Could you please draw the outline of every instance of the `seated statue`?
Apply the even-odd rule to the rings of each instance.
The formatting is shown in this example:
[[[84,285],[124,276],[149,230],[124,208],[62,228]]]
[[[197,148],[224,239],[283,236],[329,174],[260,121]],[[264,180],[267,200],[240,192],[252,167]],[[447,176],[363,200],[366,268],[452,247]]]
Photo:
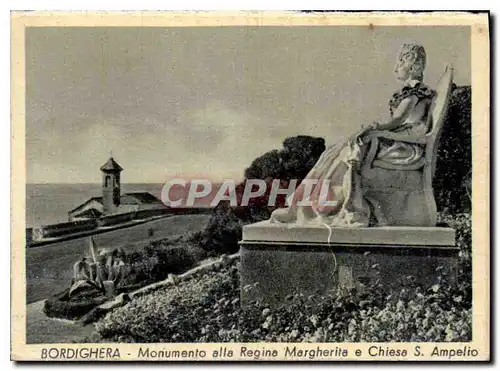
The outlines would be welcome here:
[[[450,96],[452,81],[453,68],[447,68],[435,92],[423,83],[423,74],[426,63],[426,54],[422,45],[404,44],[399,54],[394,72],[398,80],[403,83],[403,87],[390,98],[389,105],[391,118],[386,124],[375,123],[354,134],[346,141],[326,149],[317,162],[296,190],[287,200],[287,207],[275,210],[271,217],[271,222],[304,224],[315,223],[339,227],[360,227],[394,225],[417,226],[436,226],[436,207],[432,189],[432,180],[437,149],[436,145]]]

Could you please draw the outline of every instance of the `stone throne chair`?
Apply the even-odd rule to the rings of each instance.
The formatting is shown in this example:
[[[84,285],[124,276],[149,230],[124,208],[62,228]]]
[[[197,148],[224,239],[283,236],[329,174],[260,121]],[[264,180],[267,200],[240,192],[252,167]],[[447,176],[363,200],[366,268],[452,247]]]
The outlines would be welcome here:
[[[299,293],[304,295],[333,293],[339,288],[363,287],[364,283],[377,281],[387,288],[399,288],[410,275],[423,286],[435,283],[438,275],[437,271],[448,272],[452,281],[456,274],[459,250],[455,244],[455,231],[450,228],[436,227],[437,211],[432,186],[440,134],[444,123],[452,90],[453,66],[448,66],[435,87],[437,94],[430,106],[428,132],[424,138],[385,132],[372,132],[372,140],[364,161],[358,171],[352,172],[353,181],[360,181],[363,195],[371,204],[377,221],[376,227],[352,228],[327,227],[314,224],[271,223],[266,221],[244,226],[240,250],[241,266],[240,270],[241,302],[245,306],[256,300],[272,305],[287,305],[287,295]],[[394,166],[375,159],[378,143],[381,138],[418,143],[424,146],[424,156],[420,161],[410,166]]]
[[[451,96],[453,80],[453,67],[448,65],[436,86],[436,96],[431,104],[428,116],[428,124],[429,130],[424,139],[410,136],[405,134],[379,131],[371,133],[372,140],[365,160],[360,170],[363,195],[372,205],[374,213],[379,225],[404,226],[435,226],[437,219],[437,211],[432,184],[435,171],[439,140]],[[374,159],[379,145],[379,139],[387,139],[420,144],[425,146],[424,155],[418,162],[410,165],[397,165]]]

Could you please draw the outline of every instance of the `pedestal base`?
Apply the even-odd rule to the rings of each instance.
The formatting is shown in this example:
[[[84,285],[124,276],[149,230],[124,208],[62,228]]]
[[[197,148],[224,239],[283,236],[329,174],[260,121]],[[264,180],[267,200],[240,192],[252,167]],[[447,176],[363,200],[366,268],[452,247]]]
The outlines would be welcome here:
[[[397,227],[363,228],[359,229],[333,228],[328,242],[329,230],[323,226],[302,226],[262,222],[243,227],[243,239],[240,243],[241,263],[241,301],[244,306],[255,300],[264,301],[271,305],[286,304],[286,296],[299,292],[305,295],[335,293],[339,286],[349,288],[362,284],[366,285],[377,281],[387,287],[396,289],[401,287],[402,281],[411,275],[420,285],[433,285],[439,273],[435,270],[441,266],[454,280],[458,259],[458,249],[455,245],[455,231],[449,228]]]

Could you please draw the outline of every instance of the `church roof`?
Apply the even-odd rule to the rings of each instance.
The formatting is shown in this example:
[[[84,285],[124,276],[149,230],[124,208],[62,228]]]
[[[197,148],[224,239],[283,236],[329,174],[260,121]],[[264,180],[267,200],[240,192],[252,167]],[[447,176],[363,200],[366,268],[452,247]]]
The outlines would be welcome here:
[[[92,208],[85,210],[78,214],[74,215],[74,217],[85,218],[96,218],[100,217],[103,213],[100,211],[94,208]]]
[[[103,204],[102,197],[92,197],[83,203],[79,205],[73,209],[69,211],[69,213],[73,213],[84,206],[94,201],[102,205]]]
[[[130,193],[125,193],[120,196],[120,205],[139,205],[154,204],[163,205],[163,203],[156,197],[148,192],[134,192]],[[95,201],[100,204],[103,204],[103,197],[92,197],[69,212],[69,213],[73,213],[79,209],[83,207],[93,201]]]
[[[161,203],[161,202],[158,198],[151,194],[147,192],[135,192],[131,193],[126,193],[121,195],[121,198],[120,203],[123,204],[146,204]]]
[[[99,169],[102,171],[122,171],[123,169],[114,159],[113,157],[109,157],[111,158]]]

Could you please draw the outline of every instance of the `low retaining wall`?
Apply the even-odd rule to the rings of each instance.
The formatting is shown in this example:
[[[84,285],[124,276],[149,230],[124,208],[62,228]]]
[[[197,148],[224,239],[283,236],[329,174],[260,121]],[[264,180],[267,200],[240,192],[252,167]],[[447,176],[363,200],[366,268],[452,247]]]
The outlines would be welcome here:
[[[148,285],[128,294],[121,294],[109,301],[100,305],[79,320],[82,324],[87,324],[95,321],[111,310],[120,307],[124,305],[134,298],[149,294],[159,289],[165,288],[176,285],[180,282],[193,278],[194,276],[203,274],[212,271],[221,269],[231,264],[240,258],[240,252],[232,255],[222,255],[218,260],[202,265],[196,267],[180,275],[169,274],[168,279],[152,284]]]
[[[97,220],[91,219],[93,220],[84,220],[47,225],[39,227],[32,228],[32,240],[36,241],[45,238],[62,236],[68,234],[92,230],[97,228],[98,226]]]
[[[141,210],[128,213],[107,216],[96,219],[84,220],[47,225],[39,227],[30,228],[26,228],[26,243],[28,247],[33,246],[37,246],[48,243],[52,243],[55,241],[43,241],[43,239],[56,237],[72,239],[71,238],[81,237],[81,235],[71,236],[75,234],[88,232],[84,235],[89,235],[94,233],[99,233],[98,227],[110,227],[130,222],[137,221],[137,223],[144,222],[145,219],[155,217],[194,214],[210,214],[213,210],[209,208],[190,208],[186,209],[174,209]]]
[[[131,221],[136,218],[135,217],[135,212],[131,212],[129,213],[112,215],[103,217],[101,217],[97,219],[97,223],[99,227],[107,226],[111,226],[116,224],[123,223]]]

